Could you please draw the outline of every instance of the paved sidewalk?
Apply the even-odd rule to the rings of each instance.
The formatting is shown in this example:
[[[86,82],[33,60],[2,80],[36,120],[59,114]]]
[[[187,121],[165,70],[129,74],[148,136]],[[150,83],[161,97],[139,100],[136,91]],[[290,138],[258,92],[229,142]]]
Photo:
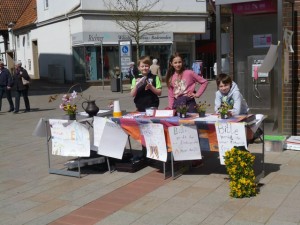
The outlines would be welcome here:
[[[33,131],[40,117],[52,118],[64,114],[58,107],[60,100],[48,103],[49,95],[64,93],[70,85],[54,85],[39,81],[35,81],[29,92],[32,112],[15,114],[6,112],[9,108],[7,100],[3,99],[0,117],[0,224],[7,225],[17,225],[24,224],[28,225],[59,224],[89,224],[93,215],[87,213],[85,218],[82,214],[71,221],[60,221],[59,219],[85,209],[86,206],[97,205],[93,210],[103,210],[96,203],[101,202],[110,195],[139,182],[145,183],[147,178],[156,174],[157,168],[149,166],[135,173],[118,172],[110,173],[102,169],[87,171],[82,178],[48,174],[46,139],[32,136]],[[175,180],[169,179],[152,189],[148,189],[143,195],[133,198],[134,194],[129,194],[131,201],[124,199],[122,207],[116,208],[104,217],[94,220],[94,224],[122,225],[131,224],[137,225],[160,224],[181,225],[185,224],[228,225],[248,224],[255,225],[267,224],[272,225],[300,225],[300,152],[287,150],[282,152],[266,152],[266,177],[260,180],[261,188],[260,194],[256,197],[243,199],[233,199],[229,197],[229,189],[225,167],[220,165],[216,156],[212,154],[205,154],[203,166],[186,173]],[[129,94],[129,85],[124,85],[124,93],[111,92],[109,86],[97,86],[85,87],[84,95],[96,99],[97,105],[102,109],[106,108],[110,101],[114,99],[120,99],[121,109],[131,111],[135,109],[132,98]],[[206,100],[213,105],[214,93],[216,89],[215,82],[211,81],[205,95],[199,100]],[[259,156],[261,144],[250,144],[250,150]],[[162,109],[167,103],[166,87],[160,99]],[[55,157],[55,163],[59,165],[67,161],[65,157]],[[140,145],[134,142],[134,149],[140,150]],[[20,110],[24,109],[24,104],[22,99]],[[108,209],[108,205],[103,207]]]

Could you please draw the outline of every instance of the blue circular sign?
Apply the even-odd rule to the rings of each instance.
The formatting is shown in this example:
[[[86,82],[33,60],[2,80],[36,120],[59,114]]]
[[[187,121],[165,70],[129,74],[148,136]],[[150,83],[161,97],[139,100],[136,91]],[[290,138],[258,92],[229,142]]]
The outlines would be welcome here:
[[[128,46],[123,46],[122,49],[123,54],[124,53],[128,53],[129,49]]]

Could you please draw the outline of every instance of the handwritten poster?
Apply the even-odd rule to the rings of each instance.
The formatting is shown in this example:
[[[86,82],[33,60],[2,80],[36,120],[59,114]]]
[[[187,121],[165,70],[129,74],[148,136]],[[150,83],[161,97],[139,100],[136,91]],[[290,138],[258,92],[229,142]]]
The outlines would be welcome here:
[[[246,132],[245,127],[245,123],[232,123],[228,122],[230,123],[215,123],[216,132],[218,141],[219,153],[220,161],[222,165],[225,165],[224,159],[225,153],[226,151],[231,150],[232,147],[237,146],[245,146],[246,149],[247,147]]]
[[[98,147],[98,154],[113,158],[122,159],[128,136],[127,135],[119,125],[108,119],[100,117],[94,117],[94,145]]]
[[[140,125],[140,130],[145,139],[147,151],[147,157],[153,159],[165,162],[167,161],[167,152],[166,143],[163,126],[162,124],[149,123],[147,124]]]
[[[175,161],[184,160],[202,159],[201,152],[200,145],[197,131],[196,126],[174,126],[168,128],[169,132],[172,149],[172,153]]]
[[[49,119],[49,123],[50,127],[52,142],[52,154],[55,155],[67,156],[86,157],[90,156],[90,139],[89,132],[86,126],[82,124],[75,121],[73,122],[68,122],[68,120]]]

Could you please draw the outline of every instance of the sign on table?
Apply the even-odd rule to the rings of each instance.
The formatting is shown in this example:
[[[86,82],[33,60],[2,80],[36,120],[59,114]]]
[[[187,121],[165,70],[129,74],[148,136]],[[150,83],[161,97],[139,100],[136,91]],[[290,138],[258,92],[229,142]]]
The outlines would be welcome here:
[[[235,146],[245,146],[246,150],[247,148],[247,143],[246,136],[245,123],[232,123],[228,122],[230,123],[215,123],[215,126],[217,135],[219,151],[219,155],[221,164],[223,165],[225,164],[224,160],[225,152],[229,150]]]
[[[184,160],[189,160],[200,159],[202,158],[201,153],[200,145],[197,131],[196,126],[174,126],[168,128],[169,132],[172,149],[172,153],[175,161]]]
[[[90,156],[90,137],[89,132],[86,126],[82,124],[75,121],[73,122],[68,122],[68,120],[49,119],[49,123],[50,127],[52,142],[52,154],[55,155],[67,156],[86,157]]]
[[[106,118],[98,117],[94,117],[94,145],[98,147],[98,154],[114,158],[121,159],[122,159],[127,140],[128,136],[127,135],[119,125],[110,120]]]
[[[165,138],[163,126],[164,125],[160,124],[148,123],[150,124],[146,124],[140,125],[140,130],[145,139],[147,151],[147,157],[153,159],[166,162],[167,160],[167,151]]]

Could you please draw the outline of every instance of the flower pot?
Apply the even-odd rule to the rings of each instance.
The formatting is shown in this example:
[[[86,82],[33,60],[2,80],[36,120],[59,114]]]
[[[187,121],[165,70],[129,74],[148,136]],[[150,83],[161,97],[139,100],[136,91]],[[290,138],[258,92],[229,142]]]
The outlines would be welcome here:
[[[187,114],[185,113],[179,113],[179,117],[182,118],[186,118],[187,116]]]
[[[207,112],[204,111],[200,111],[199,113],[199,117],[205,117],[205,113]]]
[[[69,116],[69,120],[76,120],[76,113],[72,114],[67,115]]]
[[[99,109],[95,103],[95,100],[90,100],[82,102],[82,107],[89,116],[90,117],[96,116],[99,110]]]
[[[231,117],[229,113],[225,113],[227,114],[220,114],[221,119],[229,119]]]

